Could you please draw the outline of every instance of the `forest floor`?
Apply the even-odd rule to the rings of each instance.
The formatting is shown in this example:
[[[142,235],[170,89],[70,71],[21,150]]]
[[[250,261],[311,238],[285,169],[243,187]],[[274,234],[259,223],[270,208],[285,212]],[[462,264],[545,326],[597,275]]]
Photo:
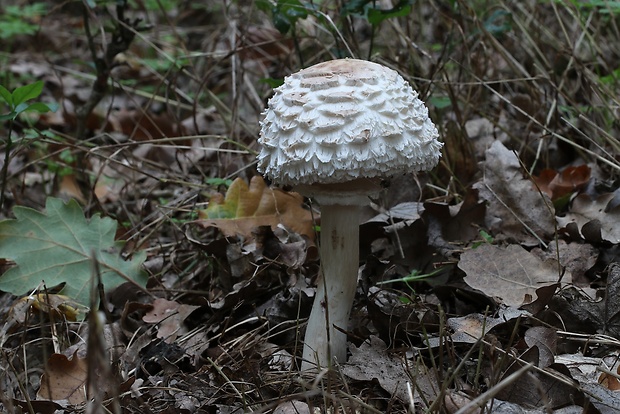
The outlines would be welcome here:
[[[619,413],[620,400],[620,5],[613,1],[492,0],[373,1],[267,1],[175,2],[170,0],[53,2],[13,0],[0,5],[0,220],[0,411],[11,413],[312,413]],[[360,267],[357,293],[348,328],[349,359],[316,374],[298,372],[304,331],[319,272],[320,206],[265,182],[255,168],[261,116],[274,89],[286,76],[318,62],[347,57],[370,60],[397,70],[425,101],[444,146],[440,164],[431,172],[396,177],[366,209],[360,228]],[[281,200],[267,210],[257,206],[264,197]]]

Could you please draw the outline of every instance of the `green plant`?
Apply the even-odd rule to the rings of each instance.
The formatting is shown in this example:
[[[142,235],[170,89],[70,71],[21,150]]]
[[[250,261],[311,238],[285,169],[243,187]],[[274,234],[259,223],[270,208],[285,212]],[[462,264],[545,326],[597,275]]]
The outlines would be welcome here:
[[[46,104],[41,102],[29,103],[27,102],[40,96],[43,88],[43,81],[36,82],[20,87],[11,92],[0,84],[0,98],[5,101],[9,108],[9,112],[0,115],[0,122],[9,121],[8,135],[3,139],[5,147],[5,155],[4,162],[0,176],[0,180],[2,184],[0,188],[0,210],[4,203],[4,196],[6,188],[8,175],[8,167],[10,159],[10,155],[13,148],[12,134],[14,122],[20,114],[27,112],[36,112],[43,113],[56,110],[58,106],[54,103]]]
[[[325,29],[332,34],[337,44],[347,43],[339,29],[342,25],[350,25],[349,17],[363,18],[372,26],[371,42],[368,56],[372,53],[375,31],[383,21],[388,19],[407,16],[411,11],[414,0],[400,0],[390,9],[382,9],[376,0],[353,0],[345,2],[339,9],[339,17],[336,23],[326,13],[321,10],[320,5],[309,1],[293,0],[279,0],[275,1],[263,0],[256,0],[257,8],[270,15],[275,28],[283,34],[291,34],[303,67],[303,61],[295,28],[298,21],[312,16]],[[348,46],[337,53],[341,57],[347,56],[352,57],[353,53]],[[349,32],[355,31],[349,28]]]
[[[586,2],[577,0],[569,0],[569,3],[578,8],[583,10],[592,11],[594,10],[600,12],[598,13],[616,15],[620,13],[620,1],[596,0],[590,0]],[[567,2],[564,0],[555,0],[555,2],[563,5]]]
[[[279,0],[274,4],[267,0],[258,0],[256,3],[257,8],[263,11],[271,14],[273,24],[282,34],[286,34],[292,29],[293,31],[298,20],[307,18],[309,14],[315,11],[314,5],[308,2],[297,0]]]
[[[342,8],[342,12],[344,16],[351,14],[363,16],[371,25],[376,26],[387,19],[405,16],[408,15],[411,10],[411,5],[415,2],[412,0],[400,0],[395,6],[390,9],[382,9],[378,7],[376,0],[354,0],[345,3]]]
[[[6,6],[0,16],[0,39],[6,40],[19,35],[34,35],[38,30],[40,26],[27,21],[29,20],[33,20],[45,14],[47,7],[45,3],[35,3],[30,5],[12,6]]]

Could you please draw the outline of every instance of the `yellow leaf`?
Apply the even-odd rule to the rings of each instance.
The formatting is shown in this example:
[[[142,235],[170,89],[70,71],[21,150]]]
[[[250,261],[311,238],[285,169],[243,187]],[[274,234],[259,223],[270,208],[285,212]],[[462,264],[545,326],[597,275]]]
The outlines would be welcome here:
[[[211,198],[208,208],[199,212],[200,219],[198,223],[205,227],[216,227],[227,237],[238,235],[248,238],[252,236],[252,231],[259,226],[268,225],[274,229],[281,224],[297,233],[308,236],[310,240],[314,240],[313,217],[309,210],[303,208],[303,197],[297,193],[268,188],[261,176],[256,176],[251,179],[249,186],[243,179],[238,178],[232,183],[224,197],[220,194],[216,194]]]

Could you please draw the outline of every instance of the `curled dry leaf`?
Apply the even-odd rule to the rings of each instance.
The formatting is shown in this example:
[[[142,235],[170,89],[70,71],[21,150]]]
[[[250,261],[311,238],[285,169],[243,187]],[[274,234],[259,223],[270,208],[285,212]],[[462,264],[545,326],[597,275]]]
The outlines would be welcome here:
[[[533,178],[537,186],[554,201],[569,194],[584,188],[590,179],[591,173],[591,169],[586,165],[570,166],[560,172],[550,169],[544,169],[539,176]]]
[[[164,338],[165,342],[170,343],[174,342],[178,335],[183,332],[183,321],[199,306],[195,306],[184,304],[180,304],[174,301],[169,301],[162,298],[157,298],[152,304],[152,309],[143,316],[143,321],[147,323],[154,323],[158,324],[158,329],[157,338]]]
[[[541,287],[557,283],[559,278],[557,265],[542,261],[534,255],[518,245],[510,245],[506,247],[501,247],[485,244],[475,249],[467,251],[461,255],[461,259],[458,266],[467,274],[464,280],[471,287],[479,290],[491,297],[497,298],[508,306],[520,306],[530,302],[536,298],[536,290]]]
[[[257,227],[267,225],[274,229],[281,224],[300,234],[304,235],[313,241],[314,237],[313,222],[311,212],[303,207],[303,197],[297,193],[268,188],[261,176],[256,176],[252,178],[249,186],[243,179],[238,178],[230,185],[225,197],[218,193],[211,198],[208,208],[199,212],[200,219],[197,223],[205,227],[216,227],[227,237],[238,235],[248,238],[252,238],[252,233]]]
[[[525,333],[524,338],[526,344],[530,347],[537,346],[539,353],[538,366],[542,368],[549,366],[555,362],[555,356],[557,348],[558,337],[555,329],[541,326],[530,327]]]
[[[620,380],[616,376],[611,373],[603,372],[598,379],[598,383],[604,387],[610,390],[615,391],[620,391]],[[620,376],[620,364],[615,372]]]
[[[0,344],[4,343],[5,333],[15,326],[26,323],[32,312],[39,312],[50,315],[55,318],[59,318],[69,321],[74,321],[78,320],[80,313],[84,313],[87,309],[66,296],[50,293],[39,293],[28,295],[15,300],[4,320],[5,324],[0,330]]]
[[[566,216],[557,218],[559,226],[575,238],[582,238],[588,241],[596,242],[605,241],[615,244],[620,243],[620,206],[613,204],[614,196],[613,192],[599,196],[596,200],[592,200],[587,194],[580,194],[573,201],[569,212]]]

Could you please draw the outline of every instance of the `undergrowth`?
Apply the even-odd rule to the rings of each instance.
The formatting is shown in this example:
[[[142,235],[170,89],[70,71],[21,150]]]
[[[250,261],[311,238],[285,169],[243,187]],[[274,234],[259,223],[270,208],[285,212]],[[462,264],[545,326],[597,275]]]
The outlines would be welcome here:
[[[259,123],[268,98],[286,75],[321,61],[346,57],[368,59],[393,68],[409,81],[427,105],[445,146],[440,166],[428,175],[396,181],[375,204],[377,214],[403,202],[434,202],[453,209],[474,198],[472,186],[484,174],[479,165],[492,142],[499,141],[519,159],[526,179],[584,164],[593,171],[589,187],[617,194],[620,171],[620,9],[611,1],[498,0],[392,1],[324,1],[276,0],[248,2],[90,2],[48,3],[45,16],[15,15],[13,7],[0,20],[0,83],[7,92],[43,79],[42,102],[59,104],[60,112],[17,114],[0,127],[3,158],[0,218],[11,219],[16,206],[43,210],[48,198],[77,199],[86,217],[105,216],[116,220],[124,258],[148,256],[144,266],[151,276],[146,292],[129,283],[112,292],[100,292],[102,325],[76,317],[60,294],[63,286],[24,285],[21,299],[3,293],[0,305],[7,315],[1,332],[3,382],[0,399],[6,412],[42,411],[41,374],[51,353],[81,356],[91,365],[111,360],[116,380],[88,394],[119,402],[123,412],[271,412],[285,402],[301,401],[326,412],[427,413],[490,412],[487,404],[531,370],[579,390],[575,383],[534,366],[523,352],[523,331],[530,325],[551,326],[547,319],[510,320],[497,331],[468,342],[454,342],[448,320],[477,312],[490,317],[498,312],[498,303],[478,291],[463,290],[463,273],[457,266],[460,254],[484,244],[519,243],[471,222],[472,239],[433,245],[409,233],[435,235],[431,218],[409,217],[406,225],[362,226],[362,271],[350,340],[356,352],[388,351],[376,357],[402,368],[402,380],[393,393],[386,391],[385,372],[363,380],[338,366],[317,376],[301,376],[296,368],[314,280],[319,268],[313,238],[319,223],[305,233],[256,226],[242,235],[223,235],[225,225],[197,225],[197,220],[239,177],[249,182],[254,175]],[[161,335],[161,320],[148,325],[142,318],[152,310],[154,297],[169,300],[183,317],[173,330]],[[576,188],[563,200],[554,200],[556,213],[565,213]],[[98,331],[100,350],[86,352],[85,343]],[[98,273],[94,270],[74,277],[84,282]],[[544,246],[562,238],[557,227]],[[81,412],[80,404],[68,404],[66,412]],[[2,274],[14,264],[0,258]],[[312,205],[303,210],[313,218],[319,211]],[[602,249],[614,244],[602,240],[592,245]],[[14,113],[17,101],[0,113]],[[600,288],[602,268],[593,279]]]

